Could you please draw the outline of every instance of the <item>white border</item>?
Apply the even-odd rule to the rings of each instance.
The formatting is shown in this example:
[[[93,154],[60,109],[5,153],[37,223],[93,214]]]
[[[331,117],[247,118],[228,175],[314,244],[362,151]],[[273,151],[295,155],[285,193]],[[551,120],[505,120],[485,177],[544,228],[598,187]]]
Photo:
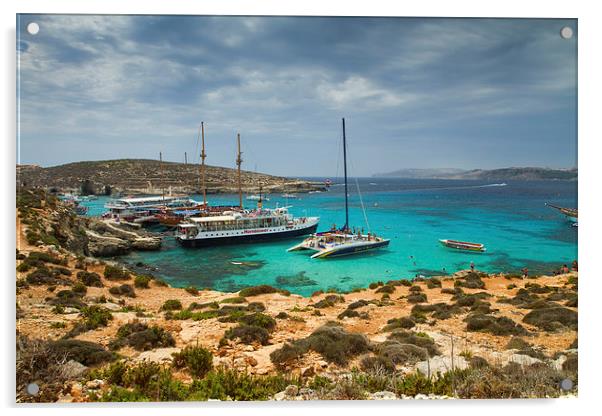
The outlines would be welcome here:
[[[424,412],[465,415],[467,411],[494,415],[527,410],[549,414],[578,414],[595,406],[600,387],[601,362],[598,350],[602,344],[599,320],[602,277],[597,259],[599,244],[596,237],[600,235],[600,187],[597,179],[600,175],[600,106],[602,65],[600,60],[601,16],[593,2],[558,1],[528,2],[522,0],[488,1],[463,0],[445,1],[426,0],[398,3],[376,0],[352,3],[348,0],[327,1],[313,0],[293,1],[269,0],[196,1],[190,0],[129,0],[125,1],[97,0],[54,0],[50,2],[42,0],[6,0],[1,3],[3,36],[1,65],[4,97],[1,103],[4,135],[4,163],[1,169],[5,194],[0,226],[4,233],[2,248],[4,293],[2,328],[6,342],[2,342],[3,358],[0,372],[4,380],[2,394],[4,406],[11,407],[10,414],[22,411],[29,413],[42,412],[48,415],[85,412],[90,414],[127,413],[129,405],[71,407],[45,406],[16,408],[14,404],[14,275],[14,209],[15,122],[15,13],[83,13],[273,15],[368,15],[468,17],[551,17],[578,18],[579,54],[579,199],[580,219],[579,259],[581,272],[580,305],[580,388],[578,400],[489,401],[420,403],[354,403],[342,402],[273,404],[237,403],[227,406],[203,403],[162,405],[152,404],[136,404],[138,409],[150,415],[208,412],[224,414],[245,413],[268,415],[276,414],[299,415],[309,412],[342,410],[359,414],[375,409],[380,413]]]

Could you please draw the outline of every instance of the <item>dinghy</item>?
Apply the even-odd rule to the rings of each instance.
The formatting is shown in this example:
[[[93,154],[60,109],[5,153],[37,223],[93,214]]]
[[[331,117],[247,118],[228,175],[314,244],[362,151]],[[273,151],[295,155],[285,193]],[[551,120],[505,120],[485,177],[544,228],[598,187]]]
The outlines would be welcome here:
[[[476,252],[485,252],[486,250],[483,244],[479,243],[474,243],[455,240],[447,239],[439,239],[440,243],[445,246],[449,248],[460,250]]]

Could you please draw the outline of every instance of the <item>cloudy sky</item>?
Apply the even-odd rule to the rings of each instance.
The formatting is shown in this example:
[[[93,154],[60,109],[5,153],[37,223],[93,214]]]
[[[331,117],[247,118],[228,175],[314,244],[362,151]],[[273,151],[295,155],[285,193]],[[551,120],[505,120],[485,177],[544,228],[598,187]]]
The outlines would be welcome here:
[[[335,176],[337,168],[341,134],[340,117],[346,117],[352,174],[361,176],[404,168],[491,168],[511,166],[572,167],[576,166],[576,20],[567,20],[241,17],[18,15],[19,162],[50,166],[74,161],[125,158],[157,158],[161,151],[166,160],[183,161],[186,151],[190,162],[199,151],[197,145],[198,124],[204,120],[209,164],[234,167],[236,133],[240,131],[246,169],[291,176]],[[575,36],[567,41],[558,34],[563,26],[572,26]],[[41,29],[35,36],[28,33],[25,27],[35,20]]]

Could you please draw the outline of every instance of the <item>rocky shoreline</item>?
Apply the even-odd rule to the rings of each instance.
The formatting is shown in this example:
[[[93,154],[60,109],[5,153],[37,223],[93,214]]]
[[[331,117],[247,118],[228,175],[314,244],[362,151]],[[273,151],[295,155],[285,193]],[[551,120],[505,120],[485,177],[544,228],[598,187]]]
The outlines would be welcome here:
[[[577,359],[578,273],[574,272],[555,276],[517,276],[465,270],[449,276],[393,280],[346,293],[318,292],[307,298],[268,286],[249,287],[233,294],[195,288],[172,288],[154,277],[124,269],[119,265],[90,256],[90,233],[110,233],[127,241],[130,232],[103,224],[71,233],[54,221],[69,222],[58,214],[62,208],[52,198],[31,196],[19,205],[17,268],[17,401],[55,402],[169,400],[304,400],[363,399],[367,400],[576,396],[577,389]],[[40,387],[40,394],[28,395],[24,388],[34,380]],[[566,392],[558,387],[562,380],[573,382]],[[32,226],[33,210],[43,225]],[[69,230],[80,230],[75,221]]]

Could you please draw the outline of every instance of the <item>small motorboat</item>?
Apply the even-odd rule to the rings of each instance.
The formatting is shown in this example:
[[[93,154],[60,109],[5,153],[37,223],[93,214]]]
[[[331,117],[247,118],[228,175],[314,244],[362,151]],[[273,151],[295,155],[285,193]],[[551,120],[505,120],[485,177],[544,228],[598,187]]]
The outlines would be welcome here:
[[[460,241],[448,239],[439,239],[440,243],[445,246],[449,248],[460,250],[470,251],[475,252],[485,252],[486,250],[484,244],[479,243],[475,243]]]

